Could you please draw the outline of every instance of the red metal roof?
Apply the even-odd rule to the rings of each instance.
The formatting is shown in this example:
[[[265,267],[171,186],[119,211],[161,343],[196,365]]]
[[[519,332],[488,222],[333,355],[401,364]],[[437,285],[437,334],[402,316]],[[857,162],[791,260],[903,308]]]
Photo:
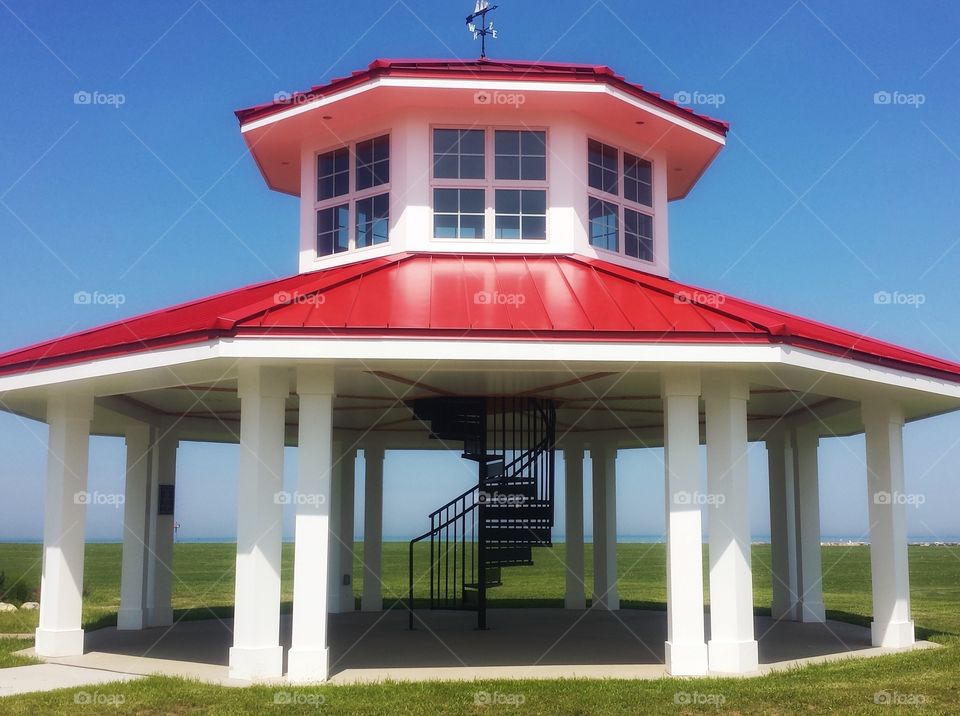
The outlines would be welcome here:
[[[783,344],[960,382],[960,365],[717,293],[594,259],[578,256],[467,255],[404,253],[267,282],[136,317],[0,355],[0,374],[9,374],[221,338],[267,336],[414,338],[465,340],[540,340],[551,341],[730,344]]]
[[[627,81],[607,66],[595,65],[481,59],[473,61],[417,59],[376,59],[364,70],[356,71],[347,77],[335,78],[329,82],[272,102],[236,111],[239,122],[243,124],[325,96],[337,93],[379,77],[424,77],[448,79],[472,79],[602,83],[608,84],[722,135],[727,135],[729,123],[693,111],[639,85]]]

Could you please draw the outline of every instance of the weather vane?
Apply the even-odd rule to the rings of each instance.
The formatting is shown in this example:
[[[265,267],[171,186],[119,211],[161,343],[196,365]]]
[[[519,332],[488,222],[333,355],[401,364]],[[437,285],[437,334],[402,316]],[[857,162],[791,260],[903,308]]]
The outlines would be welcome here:
[[[487,13],[497,9],[497,5],[489,5],[488,0],[477,0],[474,12],[466,18],[467,29],[473,34],[474,40],[481,38],[481,60],[486,58],[485,42],[488,35],[493,39],[497,39],[498,33],[491,20],[488,26],[486,18]],[[479,25],[475,22],[477,18],[480,18]]]

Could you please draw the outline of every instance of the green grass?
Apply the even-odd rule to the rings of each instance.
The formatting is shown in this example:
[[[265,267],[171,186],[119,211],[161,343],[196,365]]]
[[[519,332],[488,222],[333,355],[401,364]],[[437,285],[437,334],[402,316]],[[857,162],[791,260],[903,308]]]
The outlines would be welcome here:
[[[924,713],[959,713],[960,705],[960,550],[944,547],[910,547],[913,610],[919,636],[945,645],[944,649],[810,667],[790,673],[745,680],[736,679],[633,681],[537,681],[386,685],[287,690],[275,688],[226,689],[176,679],[153,678],[130,684],[15,697],[0,701],[0,712],[7,714],[66,713],[219,714],[271,712],[359,714],[437,714],[519,713],[530,714],[606,714],[728,712],[748,714],[773,713],[883,713],[875,701],[877,693],[908,702],[922,699]],[[231,613],[235,548],[228,544],[177,544],[175,550],[174,608],[191,619]],[[865,547],[827,547],[823,548],[824,596],[830,617],[868,625],[871,611],[869,550]],[[563,545],[536,551],[534,567],[505,571],[505,585],[490,592],[491,606],[557,606],[562,604],[564,584]],[[617,551],[623,607],[663,608],[665,596],[665,553],[662,545],[622,544]],[[120,549],[118,545],[88,545],[86,554],[84,623],[87,628],[113,623],[118,605]],[[36,545],[0,545],[0,571],[39,582],[40,548]],[[390,543],[384,546],[385,602],[405,596],[407,580],[406,544]],[[753,547],[756,611],[763,613],[770,600],[769,546]],[[0,632],[30,632],[36,625],[36,612],[0,613]],[[288,603],[292,586],[292,548],[284,547],[283,596]],[[17,665],[9,653],[27,644],[0,639],[0,666]],[[509,704],[477,706],[476,692],[498,693]],[[77,693],[93,693],[120,705],[76,704]],[[687,694],[706,703],[679,706]],[[362,593],[362,579],[358,561],[355,595]],[[590,554],[587,549],[587,584],[591,578]],[[294,704],[275,705],[291,694]]]

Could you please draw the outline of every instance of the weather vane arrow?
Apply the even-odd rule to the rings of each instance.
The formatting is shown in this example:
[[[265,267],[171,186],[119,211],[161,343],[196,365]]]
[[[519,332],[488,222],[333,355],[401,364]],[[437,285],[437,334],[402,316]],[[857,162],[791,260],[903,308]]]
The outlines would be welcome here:
[[[490,12],[496,10],[498,6],[489,4],[488,0],[477,0],[474,12],[466,18],[466,24],[468,29],[472,34],[475,40],[479,38],[481,41],[481,59],[486,59],[486,39],[488,35],[493,39],[497,39],[498,33],[491,20],[488,25],[486,15]],[[475,21],[480,18],[479,24]]]

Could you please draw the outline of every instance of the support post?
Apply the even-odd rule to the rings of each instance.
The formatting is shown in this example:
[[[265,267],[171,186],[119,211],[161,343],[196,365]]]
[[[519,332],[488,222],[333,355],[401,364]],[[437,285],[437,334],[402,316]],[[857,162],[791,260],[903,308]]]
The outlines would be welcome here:
[[[385,452],[382,446],[366,446],[364,450],[365,475],[363,557],[364,575],[361,608],[363,612],[378,612],[383,610],[382,581],[382,535],[383,513],[383,485]]]
[[[565,562],[566,566],[565,609],[582,610],[586,608],[584,573],[584,521],[583,498],[583,465],[584,451],[581,444],[564,449],[565,491]]]
[[[356,448],[349,448],[340,457],[341,463],[340,522],[339,520],[340,573],[338,582],[340,594],[338,608],[339,614],[356,611],[356,603],[353,588],[354,552],[355,543],[354,536],[354,521],[356,482],[355,477],[357,452]]]
[[[36,654],[43,657],[79,656],[83,654],[84,634],[82,627],[82,594],[85,536],[86,507],[89,496],[87,488],[90,426],[93,415],[93,398],[91,394],[58,394],[48,397],[47,420],[49,426],[48,455],[39,627],[36,631]]]
[[[296,506],[292,643],[288,658],[288,677],[290,681],[304,683],[325,681],[329,676],[328,619],[328,558],[331,550],[330,523],[332,454],[332,412],[334,389],[333,369],[325,367],[303,366],[298,369],[297,390],[300,400],[298,458],[298,492],[300,496]]]
[[[154,428],[144,423],[132,422],[126,427],[126,462],[121,573],[121,601],[117,619],[117,630],[142,630],[146,624],[147,591],[147,567],[149,560],[150,491],[152,474]]]
[[[619,600],[617,583],[616,540],[616,462],[617,452],[615,447],[593,445],[590,451],[592,463],[594,577],[593,604],[611,611],[619,610]]]
[[[799,604],[797,558],[795,490],[793,448],[789,433],[781,431],[769,437],[766,441],[768,460],[771,550],[772,589],[771,615],[776,619],[795,621],[799,619]]]
[[[749,390],[746,380],[734,374],[718,373],[704,381],[708,467],[708,493],[711,623],[711,639],[708,644],[710,670],[717,673],[750,673],[758,670],[758,646],[754,633],[747,449],[747,405]]]
[[[286,368],[240,365],[239,390],[241,401],[241,448],[238,491],[237,557],[234,633],[234,643],[229,654],[230,678],[249,680],[273,678],[282,676],[283,649],[279,643],[281,567],[281,543],[283,454],[285,431],[285,403],[289,393],[289,377]]]
[[[904,419],[902,408],[894,402],[882,399],[871,399],[862,402],[862,418],[865,428],[869,507],[873,604],[872,645],[894,648],[906,647],[914,643],[915,633],[911,612],[908,565],[906,501],[902,434]]]
[[[342,508],[343,463],[340,459],[342,452],[342,443],[338,440],[332,440],[332,447],[333,462],[331,467],[330,508],[329,516],[330,538],[328,549],[327,609],[329,614],[340,614],[341,592],[340,586],[341,580],[341,571],[340,567],[342,552],[340,543]]]
[[[664,448],[667,549],[667,612],[668,632],[665,647],[665,660],[668,673],[675,676],[702,676],[708,673],[708,653],[705,637],[702,522],[700,507],[694,497],[698,493],[700,477],[700,437],[699,414],[700,376],[696,369],[670,371],[663,375],[661,388],[664,410]]]
[[[795,503],[797,509],[796,524],[796,534],[797,554],[796,558],[799,601],[798,618],[804,622],[825,622],[825,612],[822,593],[821,541],[818,460],[819,435],[812,428],[798,428],[793,431],[793,452],[795,463],[794,471],[796,492]]]
[[[175,524],[174,505],[174,494],[176,482],[176,465],[179,440],[170,430],[163,430],[154,445],[155,458],[152,465],[156,475],[151,479],[151,490],[149,524],[149,548],[148,555],[146,613],[147,627],[162,627],[173,625],[172,594],[174,529]]]

